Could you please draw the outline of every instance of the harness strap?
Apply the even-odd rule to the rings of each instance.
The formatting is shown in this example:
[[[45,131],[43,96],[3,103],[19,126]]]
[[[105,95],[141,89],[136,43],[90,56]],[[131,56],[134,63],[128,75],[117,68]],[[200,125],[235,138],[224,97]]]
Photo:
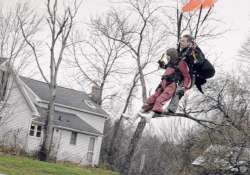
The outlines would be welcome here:
[[[198,59],[197,58],[194,50],[192,50],[192,55],[195,61],[196,60],[197,62]]]
[[[174,69],[174,72],[172,74],[168,75],[164,75],[162,76],[162,80],[166,80],[167,82],[171,82],[180,83],[182,80],[183,79],[180,72],[178,65],[179,61],[177,64],[171,64],[169,63],[165,66],[167,67],[165,68],[170,67]]]

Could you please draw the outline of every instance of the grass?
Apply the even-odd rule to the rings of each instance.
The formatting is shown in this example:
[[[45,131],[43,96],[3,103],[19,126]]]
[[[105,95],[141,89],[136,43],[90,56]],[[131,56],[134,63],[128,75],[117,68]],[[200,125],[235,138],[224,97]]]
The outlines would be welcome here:
[[[118,173],[112,172],[110,171],[97,168],[85,168],[74,165],[68,165],[43,162],[24,157],[6,156],[2,156],[1,154],[0,159],[0,173],[4,173],[8,175],[118,175]]]

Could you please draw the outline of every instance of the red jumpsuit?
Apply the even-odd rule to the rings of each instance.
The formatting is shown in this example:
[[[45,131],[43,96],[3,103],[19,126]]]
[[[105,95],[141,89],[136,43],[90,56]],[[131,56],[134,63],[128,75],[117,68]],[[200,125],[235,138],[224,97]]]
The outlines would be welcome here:
[[[143,107],[144,111],[147,112],[151,110],[157,113],[162,113],[163,111],[163,109],[162,108],[166,101],[167,101],[173,97],[171,96],[174,96],[176,89],[176,82],[169,82],[164,79],[162,80],[161,81],[159,86],[156,90],[154,94],[147,99],[146,103]],[[191,81],[188,69],[188,67],[185,61],[182,60],[175,64],[177,64],[182,77],[182,85],[187,91],[190,81]],[[165,71],[164,75],[170,75],[176,72],[176,69],[172,67],[167,67]]]

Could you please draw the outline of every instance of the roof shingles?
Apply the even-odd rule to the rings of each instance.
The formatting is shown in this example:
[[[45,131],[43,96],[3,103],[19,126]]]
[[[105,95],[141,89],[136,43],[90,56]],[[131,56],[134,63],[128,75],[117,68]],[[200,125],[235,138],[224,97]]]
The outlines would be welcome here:
[[[87,123],[74,114],[70,113],[63,112],[59,111],[55,111],[54,119],[53,121],[53,125],[60,128],[61,127],[76,130],[84,133],[97,135],[101,135],[102,133],[98,131]],[[34,121],[45,123],[45,118],[47,114],[47,110],[45,108],[37,107],[38,110],[41,116],[42,117],[35,118]]]
[[[98,105],[94,103],[85,92],[75,90],[59,86],[57,86],[56,94],[56,98],[55,102],[58,104],[66,105],[67,106],[76,108],[99,114],[105,117],[109,115]],[[49,101],[49,89],[47,84],[43,82],[25,77],[20,76],[21,80],[30,88],[31,88],[33,92],[43,100],[48,101]],[[86,101],[91,102],[91,106],[94,105],[94,108],[87,104]]]
[[[0,58],[0,65],[9,59],[2,57],[0,57]]]

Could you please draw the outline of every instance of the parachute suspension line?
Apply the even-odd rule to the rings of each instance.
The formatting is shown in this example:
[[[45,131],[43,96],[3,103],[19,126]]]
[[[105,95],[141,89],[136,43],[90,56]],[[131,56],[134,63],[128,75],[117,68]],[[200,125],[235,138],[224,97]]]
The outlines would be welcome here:
[[[176,10],[177,20],[177,51],[179,55],[180,51],[180,44],[179,43],[181,30],[181,26],[183,13],[182,10],[180,13],[179,8],[179,0],[177,0],[177,6]]]
[[[197,38],[199,26],[200,28],[204,23],[208,17],[213,7],[214,6],[210,6],[210,7],[207,12],[203,19],[202,19],[201,23],[199,22],[201,17],[202,9],[203,11],[203,6],[201,5],[198,19],[197,26],[196,25],[196,30],[194,38],[195,40]]]
[[[177,47],[178,55],[180,52],[180,46],[179,42],[181,33],[181,25],[183,14],[184,13],[180,13],[180,16],[178,16],[177,21]]]
[[[179,33],[178,35],[179,28],[178,23],[179,25],[179,0],[177,0],[177,6],[176,11],[176,15],[177,19],[176,17],[177,21],[177,43],[178,45],[179,37]]]
[[[180,13],[180,15],[177,22],[177,36],[178,42],[179,42],[181,31],[181,25],[183,14],[184,13]]]
[[[202,4],[200,8],[197,24],[196,27],[195,35],[194,36],[194,41],[197,37],[197,36],[199,28],[200,20],[203,8]]]
[[[201,23],[202,26],[203,24],[209,15],[211,11],[213,6],[211,6],[204,17]]]
[[[200,9],[197,23],[194,38],[195,40],[197,37],[199,28],[201,27],[209,15],[213,6],[214,6],[215,0],[190,0],[186,2],[182,7],[182,13],[186,12],[190,12],[195,10]],[[203,19],[202,21],[201,18],[202,10],[206,8],[209,8],[208,12],[206,14]]]

